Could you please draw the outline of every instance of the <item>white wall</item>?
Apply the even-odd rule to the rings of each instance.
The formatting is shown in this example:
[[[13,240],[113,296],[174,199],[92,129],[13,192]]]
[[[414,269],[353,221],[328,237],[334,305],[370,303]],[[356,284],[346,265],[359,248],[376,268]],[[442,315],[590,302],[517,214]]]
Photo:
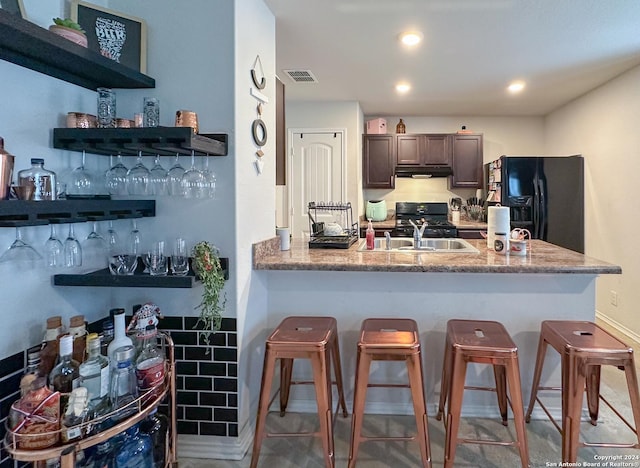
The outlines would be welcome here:
[[[640,135],[636,126],[640,116],[640,67],[636,67],[556,111],[546,118],[545,129],[548,152],[563,153],[581,153],[585,156],[586,254],[622,266],[623,275],[604,275],[597,280],[597,310],[602,317],[626,331],[637,339],[640,335],[640,326],[637,319],[637,305],[640,301],[640,251],[637,247],[636,229],[639,224],[637,218],[638,209],[635,205],[635,198],[638,188],[637,178],[640,173]],[[618,303],[617,308],[610,303],[609,295],[612,290],[618,292]]]
[[[259,392],[267,316],[267,288],[265,280],[252,269],[252,244],[275,236],[275,57],[275,19],[262,0],[243,0],[235,2],[234,22],[235,28],[235,130],[236,148],[235,171],[236,227],[235,231],[238,287],[237,291],[239,368],[239,430],[247,439],[254,435],[249,423],[254,412],[251,407],[252,400],[256,402]],[[261,159],[265,164],[260,175],[253,164],[259,158],[254,154],[259,148],[253,141],[251,130],[253,120],[258,117],[256,109],[258,101],[250,95],[249,89],[254,86],[250,74],[258,54],[268,81],[266,87],[259,91],[269,99],[269,103],[263,105],[262,117],[268,129],[267,143],[262,149],[265,154]]]
[[[362,113],[358,102],[350,101],[312,102],[306,101],[286,101],[286,128],[317,128],[321,129],[332,128],[346,129],[346,137],[345,141],[347,166],[346,170],[347,190],[347,201],[351,202],[354,207],[361,206],[361,185],[362,119]],[[285,87],[291,82],[284,80]]]

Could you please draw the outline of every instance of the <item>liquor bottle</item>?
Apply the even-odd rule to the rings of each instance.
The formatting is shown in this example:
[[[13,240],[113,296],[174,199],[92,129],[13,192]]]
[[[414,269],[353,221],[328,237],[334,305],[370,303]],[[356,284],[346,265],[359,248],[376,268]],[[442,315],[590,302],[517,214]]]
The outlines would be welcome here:
[[[118,410],[114,420],[119,421],[123,419],[137,411],[137,407],[131,404],[138,396],[137,385],[134,363],[135,353],[134,345],[127,345],[117,349],[114,353],[115,367],[112,367],[110,385],[110,401],[112,411]]]
[[[49,385],[55,391],[60,392],[60,407],[63,411],[67,406],[69,396],[72,390],[78,386],[79,374],[79,366],[78,362],[72,359],[73,345],[73,337],[70,335],[63,335],[60,339],[59,363],[54,367],[49,375]]]
[[[28,185],[34,187],[34,191],[31,199],[36,201],[47,200],[56,200],[57,196],[56,177],[55,173],[44,168],[44,159],[38,158],[31,158],[31,168],[22,170],[18,172],[18,177],[19,185]]]
[[[87,435],[89,427],[86,423],[91,418],[89,407],[88,392],[85,387],[79,386],[73,389],[69,397],[68,402],[61,419],[61,440],[63,444],[78,440]]]
[[[114,337],[114,325],[113,320],[109,319],[103,321],[103,328],[101,342],[101,354],[106,357],[108,356],[108,348],[109,344],[113,341]]]
[[[114,445],[111,438],[97,445],[95,452],[86,460],[84,467],[87,468],[114,468],[115,464],[114,460],[115,456],[114,451]]]
[[[154,468],[164,468],[166,455],[168,428],[168,420],[166,416],[158,412],[156,407],[140,424],[140,431],[150,437],[153,449]]]
[[[69,334],[73,336],[73,353],[72,355],[73,359],[80,363],[84,362],[85,358],[86,344],[86,323],[83,315],[78,315],[70,318],[70,325],[68,331]]]
[[[403,119],[400,119],[399,122],[396,127],[396,133],[398,134],[402,134],[406,133],[406,126],[403,121]]]
[[[60,394],[51,390],[47,386],[47,378],[38,376],[32,383],[28,392],[22,397],[11,405],[9,416],[9,427],[16,433],[21,432],[29,434],[42,434],[42,436],[21,438],[17,438],[17,448],[24,449],[43,449],[57,444],[60,438],[59,427]]]
[[[43,376],[39,370],[41,362],[40,357],[40,349],[38,346],[27,351],[27,366],[24,374],[20,381],[20,386],[21,396],[24,396],[30,389],[31,385],[36,378]]]
[[[109,379],[109,362],[107,358],[101,355],[100,351],[101,347],[101,342],[100,338],[95,332],[87,336],[87,360],[79,366],[80,384],[87,388],[90,407],[93,411],[97,411],[102,412],[103,408],[108,403]]]
[[[41,351],[40,356],[41,361],[40,366],[40,371],[42,375],[48,375],[55,365],[59,352],[59,347],[58,338],[63,332],[61,316],[54,316],[47,318],[47,326],[44,338],[44,345]]]
[[[161,385],[163,383],[165,374],[165,359],[163,354],[157,345],[157,328],[153,325],[148,325],[143,333],[138,334],[138,338],[142,343],[142,348],[136,360],[136,371],[137,385],[139,393],[143,393]],[[149,396],[153,397],[154,393]]]
[[[117,309],[112,309],[113,313],[114,329],[114,338],[110,344],[109,344],[107,352],[110,363],[112,369],[116,366],[117,362],[115,358],[115,352],[118,348],[129,345],[133,345],[133,341],[126,335],[125,318],[125,310],[121,308]]]
[[[146,434],[142,434],[139,430],[139,424],[131,426],[125,433],[124,443],[116,456],[115,463],[115,468],[153,468],[153,461],[151,440]]]

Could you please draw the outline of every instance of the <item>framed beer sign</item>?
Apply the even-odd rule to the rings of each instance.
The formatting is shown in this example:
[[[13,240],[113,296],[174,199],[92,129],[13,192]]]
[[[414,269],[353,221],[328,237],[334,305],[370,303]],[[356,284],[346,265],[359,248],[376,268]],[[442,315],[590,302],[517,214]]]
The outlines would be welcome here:
[[[108,58],[142,73],[146,73],[147,26],[143,19],[118,12],[82,1],[74,0],[71,5],[71,18],[85,30],[88,41],[88,48],[95,51]]]

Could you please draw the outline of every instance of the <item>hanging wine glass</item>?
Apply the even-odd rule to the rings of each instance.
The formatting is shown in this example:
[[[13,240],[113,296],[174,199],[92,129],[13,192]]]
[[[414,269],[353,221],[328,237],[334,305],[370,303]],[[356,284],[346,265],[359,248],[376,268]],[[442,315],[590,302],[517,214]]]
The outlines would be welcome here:
[[[16,238],[12,244],[0,257],[0,263],[23,263],[33,268],[37,262],[42,259],[42,256],[31,246],[22,239],[22,232],[20,227],[16,227]]]
[[[71,222],[69,225],[69,230],[68,235],[63,244],[65,266],[69,268],[73,268],[78,267],[82,265],[82,249],[80,244],[75,235],[74,226]]]
[[[107,242],[97,231],[97,222],[93,221],[93,228],[91,232],[81,244],[83,256],[83,265],[89,269],[102,269],[107,267]]]
[[[191,159],[191,166],[183,175],[181,184],[184,198],[205,198],[205,176],[195,167],[195,152],[192,150]]]
[[[56,231],[55,224],[50,224],[50,235],[44,245],[45,265],[49,268],[59,268],[64,266],[64,255],[63,244],[57,236]]]
[[[121,154],[117,154],[116,165],[111,164],[110,168],[105,175],[105,184],[109,194],[121,196],[127,195],[127,175],[128,169],[123,163]],[[110,156],[111,160],[114,156]]]
[[[161,196],[167,195],[168,191],[168,171],[161,165],[160,160],[160,156],[156,155],[155,159],[155,163],[150,172],[150,179],[151,189],[150,191],[152,195]]]
[[[169,195],[174,196],[182,196],[182,188],[181,183],[185,170],[179,161],[179,154],[176,154],[176,158],[173,166],[169,169],[167,177],[168,191]]]
[[[136,163],[127,173],[126,180],[127,190],[130,195],[138,195],[145,196],[149,194],[149,188],[150,172],[143,163],[142,158],[142,152],[139,150]]]
[[[85,166],[85,159],[86,153],[83,149],[82,154],[82,162],[80,166],[76,168],[70,173],[68,182],[66,188],[66,193],[72,195],[92,195],[94,188],[94,182],[92,176]]]
[[[107,232],[106,242],[107,244],[107,248],[111,249],[111,248],[116,246],[119,245],[119,239],[118,235],[113,226],[113,221],[109,221],[109,226]]]
[[[217,179],[215,173],[209,169],[209,163],[210,157],[204,157],[205,163],[204,169],[202,171],[205,181],[205,196],[211,198],[215,198],[216,186]]]
[[[139,256],[142,254],[142,237],[140,232],[138,228],[136,219],[132,219],[132,228],[128,236],[127,245],[127,252]]]

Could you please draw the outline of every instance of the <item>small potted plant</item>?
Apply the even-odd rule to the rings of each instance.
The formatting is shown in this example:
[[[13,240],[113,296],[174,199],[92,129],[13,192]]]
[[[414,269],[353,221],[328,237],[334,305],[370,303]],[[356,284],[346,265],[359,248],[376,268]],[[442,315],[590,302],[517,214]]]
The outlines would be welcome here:
[[[54,25],[49,26],[50,31],[83,47],[87,47],[88,41],[85,32],[79,24],[69,19],[53,18]]]
[[[208,345],[210,341],[210,335],[219,330],[221,326],[222,316],[226,302],[226,295],[222,292],[225,282],[224,273],[220,264],[219,251],[215,246],[206,241],[201,241],[194,246],[192,252],[192,267],[194,271],[202,281],[204,288],[202,302],[195,308],[200,310],[200,315],[196,327],[203,326],[200,334],[202,338]]]

